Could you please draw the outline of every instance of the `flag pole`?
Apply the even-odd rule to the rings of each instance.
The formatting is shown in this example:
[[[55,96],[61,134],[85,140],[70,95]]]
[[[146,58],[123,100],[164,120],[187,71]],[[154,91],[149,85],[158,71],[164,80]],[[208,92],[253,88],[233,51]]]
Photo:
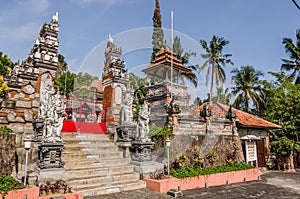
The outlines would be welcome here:
[[[173,36],[174,38],[173,31],[173,23],[174,23],[173,21],[174,17],[173,19],[174,15],[173,17],[173,11],[171,11],[171,95],[170,95],[172,99],[173,85],[173,55],[174,57],[173,52]]]

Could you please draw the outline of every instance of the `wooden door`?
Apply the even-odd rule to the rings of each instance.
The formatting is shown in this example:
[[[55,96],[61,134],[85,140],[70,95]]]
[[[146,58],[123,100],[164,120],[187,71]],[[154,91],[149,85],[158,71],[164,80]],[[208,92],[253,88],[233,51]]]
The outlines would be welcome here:
[[[265,139],[261,139],[263,140],[257,140],[257,150],[258,166],[261,167],[266,167],[266,159],[265,161],[266,154]]]

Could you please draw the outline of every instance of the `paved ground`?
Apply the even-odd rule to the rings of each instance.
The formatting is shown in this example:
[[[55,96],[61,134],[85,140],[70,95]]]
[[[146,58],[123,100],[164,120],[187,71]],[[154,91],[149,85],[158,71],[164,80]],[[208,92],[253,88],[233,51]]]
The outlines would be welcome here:
[[[260,181],[249,182],[229,185],[225,186],[212,187],[206,188],[183,191],[184,196],[180,198],[185,199],[196,199],[200,198],[211,199],[257,199],[274,199],[272,198],[281,199],[300,199],[300,172],[294,173],[289,173],[274,172],[270,173],[267,173],[262,176]],[[85,199],[141,199],[157,199],[174,198],[170,196],[145,189],[140,189],[142,190],[131,191],[91,197],[85,197]]]

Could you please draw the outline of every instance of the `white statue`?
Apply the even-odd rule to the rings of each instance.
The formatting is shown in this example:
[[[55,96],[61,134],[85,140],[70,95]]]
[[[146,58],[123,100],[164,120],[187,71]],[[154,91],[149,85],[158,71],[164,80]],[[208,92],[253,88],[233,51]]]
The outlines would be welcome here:
[[[137,135],[137,140],[140,140],[144,142],[151,141],[148,136],[149,136],[149,131],[150,131],[149,127],[150,117],[150,110],[148,105],[146,101],[144,101],[144,102],[140,108],[138,115]]]
[[[43,74],[45,75],[42,75],[41,87],[40,96],[40,103],[38,119],[44,120],[43,139],[44,142],[60,142],[62,141],[61,136],[61,132],[63,124],[63,119],[64,121],[63,115],[65,112],[65,107],[64,100],[60,94],[59,93],[58,91],[56,94],[52,84],[51,76],[48,74]]]
[[[124,96],[124,98],[121,110],[120,117],[120,125],[132,125],[132,117],[133,119],[132,106],[133,98],[130,92],[126,92]]]

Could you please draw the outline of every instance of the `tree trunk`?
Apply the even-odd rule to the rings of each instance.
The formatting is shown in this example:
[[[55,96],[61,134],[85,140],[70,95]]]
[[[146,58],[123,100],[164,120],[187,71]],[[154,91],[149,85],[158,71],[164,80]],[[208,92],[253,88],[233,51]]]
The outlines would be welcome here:
[[[215,67],[215,63],[212,64],[212,69],[211,84],[209,98],[209,102],[211,105],[212,99],[212,95],[214,80],[214,75]]]

